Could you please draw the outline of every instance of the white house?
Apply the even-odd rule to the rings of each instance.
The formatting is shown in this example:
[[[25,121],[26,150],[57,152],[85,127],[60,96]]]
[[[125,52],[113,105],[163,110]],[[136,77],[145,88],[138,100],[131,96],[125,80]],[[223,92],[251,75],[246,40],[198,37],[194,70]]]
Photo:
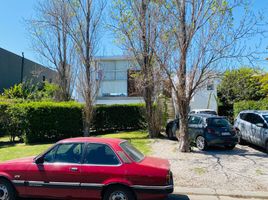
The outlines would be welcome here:
[[[143,102],[143,98],[141,97],[133,91],[135,87],[134,82],[131,78],[130,74],[134,72],[140,68],[136,65],[135,66],[133,59],[126,56],[110,56],[108,57],[97,57],[96,59],[98,63],[99,67],[99,72],[102,76],[100,85],[99,94],[96,100],[96,104],[120,104],[139,103]]]
[[[99,70],[99,76],[101,76],[101,82],[98,96],[96,100],[96,104],[103,104],[107,105],[114,104],[119,104],[140,103],[144,102],[143,98],[137,93],[135,93],[135,83],[132,78],[131,74],[140,68],[135,64],[134,60],[126,56],[105,56],[103,57],[98,57],[95,59],[97,63]],[[211,80],[207,85],[196,93],[193,98],[190,105],[190,109],[204,109],[208,108],[217,111],[217,104],[216,97],[217,99],[216,81]]]

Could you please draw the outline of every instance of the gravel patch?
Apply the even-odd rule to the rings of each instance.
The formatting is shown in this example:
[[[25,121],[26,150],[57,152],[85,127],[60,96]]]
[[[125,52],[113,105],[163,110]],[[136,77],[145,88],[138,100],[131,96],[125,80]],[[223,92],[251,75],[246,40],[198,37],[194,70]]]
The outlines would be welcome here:
[[[151,141],[152,149],[152,155],[170,160],[171,168],[173,173],[175,186],[184,187],[206,188],[230,190],[253,191],[268,191],[268,155],[265,153],[248,146],[237,145],[234,150],[227,150],[216,148],[204,152],[197,149],[198,148],[193,148],[193,152],[189,153],[180,153],[178,150],[178,142],[162,139],[157,139]]]

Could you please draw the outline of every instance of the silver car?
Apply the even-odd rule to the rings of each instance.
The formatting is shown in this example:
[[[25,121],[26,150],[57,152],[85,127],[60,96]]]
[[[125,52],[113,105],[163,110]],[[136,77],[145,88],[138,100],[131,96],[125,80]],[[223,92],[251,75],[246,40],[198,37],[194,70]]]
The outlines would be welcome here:
[[[245,141],[261,147],[265,148],[267,153],[268,153],[268,111],[259,111],[250,110],[246,111],[243,111],[239,113],[235,121],[234,126],[237,129],[239,138],[241,143],[245,142]]]

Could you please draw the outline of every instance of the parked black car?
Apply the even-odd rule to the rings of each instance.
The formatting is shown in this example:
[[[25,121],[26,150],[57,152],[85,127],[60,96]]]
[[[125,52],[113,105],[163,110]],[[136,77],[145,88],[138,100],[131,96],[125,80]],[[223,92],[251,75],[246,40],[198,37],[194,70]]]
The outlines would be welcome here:
[[[189,114],[188,125],[189,136],[191,143],[196,145],[198,149],[202,150],[206,150],[210,146],[219,146],[219,145],[223,146],[227,149],[233,149],[238,142],[238,137],[237,139],[236,131],[233,127],[225,117],[218,116],[206,114],[194,114],[190,115]],[[173,138],[177,136],[174,131],[174,126],[171,125],[176,125],[176,130],[179,125],[178,123],[178,119],[171,122],[167,125],[167,134],[169,138]]]

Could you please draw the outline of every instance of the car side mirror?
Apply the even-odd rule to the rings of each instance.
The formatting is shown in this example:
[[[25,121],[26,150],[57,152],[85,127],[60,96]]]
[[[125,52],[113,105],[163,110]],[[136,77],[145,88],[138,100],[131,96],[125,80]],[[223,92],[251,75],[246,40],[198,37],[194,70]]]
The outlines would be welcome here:
[[[259,127],[264,128],[265,126],[265,124],[261,123],[257,123],[256,126]]]
[[[36,164],[43,164],[44,162],[44,157],[42,156],[40,157],[38,157],[35,161]]]

